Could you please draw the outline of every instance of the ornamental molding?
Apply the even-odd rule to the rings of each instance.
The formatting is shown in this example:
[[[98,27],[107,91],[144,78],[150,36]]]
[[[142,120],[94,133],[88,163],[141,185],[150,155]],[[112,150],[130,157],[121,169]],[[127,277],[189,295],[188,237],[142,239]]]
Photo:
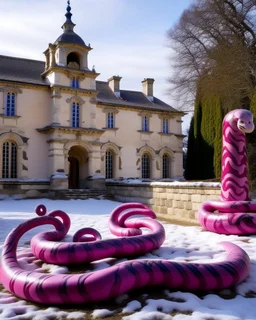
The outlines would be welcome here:
[[[142,117],[143,116],[152,117],[152,112],[148,110],[145,110],[138,112],[138,115]]]
[[[66,100],[67,103],[71,103],[75,102],[80,104],[81,105],[85,103],[85,101],[79,96],[75,96],[75,95],[67,99]]]
[[[170,115],[169,113],[165,113],[163,114],[164,113],[158,115],[159,119],[163,120],[164,119],[168,119],[169,120],[175,117],[173,116],[175,115]]]
[[[19,87],[13,86],[8,86],[0,88],[0,91],[7,93],[7,92],[16,93],[22,93],[22,91]]]
[[[119,113],[119,110],[117,108],[113,107],[107,107],[103,109],[102,112],[105,113],[115,113],[115,114]]]

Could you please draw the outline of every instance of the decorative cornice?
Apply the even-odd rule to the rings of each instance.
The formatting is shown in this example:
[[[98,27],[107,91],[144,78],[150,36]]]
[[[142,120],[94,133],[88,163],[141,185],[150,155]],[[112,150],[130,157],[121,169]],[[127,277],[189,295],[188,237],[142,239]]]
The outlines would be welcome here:
[[[7,87],[3,87],[1,88],[0,86],[0,91],[7,92],[22,93],[22,91],[19,87],[11,86],[5,86]]]
[[[163,113],[158,115],[159,119],[162,119],[160,120],[164,119],[168,119],[168,120],[175,117],[173,116],[175,115],[171,115],[168,113]]]
[[[67,67],[63,67],[54,65],[55,66],[53,66],[46,70],[41,74],[42,77],[46,77],[49,73],[56,72],[62,73],[69,77],[72,75],[76,75],[74,76],[93,78],[93,79],[97,78],[100,73],[93,72],[88,70],[80,70],[72,69]]]
[[[45,134],[56,132],[54,131],[59,131],[63,133],[73,133],[77,134],[78,133],[82,135],[84,134],[89,135],[98,135],[98,136],[102,135],[105,131],[100,129],[92,128],[86,128],[78,127],[78,128],[62,126],[47,126],[45,127],[36,129],[38,132],[43,133],[47,133]]]
[[[147,110],[143,110],[143,111],[138,112],[138,116],[143,116],[152,117],[152,115],[151,111]]]
[[[92,50],[93,49],[90,45],[88,46],[84,46],[79,44],[73,43],[72,44],[63,42],[61,41],[59,41],[56,45],[57,50],[59,48],[65,48],[70,49],[71,45],[72,47],[72,51],[74,51],[74,49],[78,49],[84,52],[88,52]]]
[[[107,107],[103,109],[102,112],[105,113],[115,113],[115,114],[119,113],[119,110],[115,107]]]
[[[74,88],[65,86],[57,85],[52,85],[51,88],[55,89],[59,89],[61,93],[62,92],[73,93],[75,95],[82,95],[87,96],[96,97],[98,93],[99,92],[93,89],[88,89]]]

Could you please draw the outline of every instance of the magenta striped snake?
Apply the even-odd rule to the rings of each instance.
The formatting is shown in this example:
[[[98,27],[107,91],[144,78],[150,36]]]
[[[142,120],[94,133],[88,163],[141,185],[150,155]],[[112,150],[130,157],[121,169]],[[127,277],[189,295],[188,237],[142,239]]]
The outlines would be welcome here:
[[[80,274],[50,274],[22,269],[17,259],[17,246],[22,235],[31,229],[43,225],[52,225],[56,230],[40,233],[34,237],[31,242],[32,252],[39,258],[45,261],[58,264],[65,264],[87,262],[108,257],[130,257],[152,251],[160,247],[165,239],[165,232],[163,226],[156,220],[153,212],[144,205],[136,203],[122,204],[111,213],[109,225],[111,232],[123,238],[118,238],[102,240],[97,230],[84,228],[75,233],[75,240],[90,240],[86,242],[60,242],[68,232],[70,225],[70,220],[67,214],[60,210],[54,211],[46,215],[46,208],[41,205],[36,211],[41,216],[22,223],[7,236],[2,253],[0,273],[0,280],[6,289],[18,297],[34,302],[46,304],[80,304],[101,301],[118,296],[133,289],[151,286],[157,286],[174,289],[190,291],[203,290],[220,290],[240,283],[248,276],[250,267],[250,260],[246,252],[236,245],[229,242],[222,243],[228,255],[224,261],[212,263],[185,263],[166,260],[131,260],[119,263],[106,269]],[[147,227],[152,232],[145,234],[141,234],[140,227]],[[143,216],[130,219],[135,213]]]
[[[221,201],[205,201],[199,209],[198,216],[200,224],[207,230],[222,234],[227,234],[244,235],[256,233],[256,203],[249,199],[248,168],[246,146],[246,139],[245,134],[250,133],[254,130],[253,115],[250,111],[243,109],[237,109],[228,113],[225,117],[223,121],[222,170],[221,183]]]

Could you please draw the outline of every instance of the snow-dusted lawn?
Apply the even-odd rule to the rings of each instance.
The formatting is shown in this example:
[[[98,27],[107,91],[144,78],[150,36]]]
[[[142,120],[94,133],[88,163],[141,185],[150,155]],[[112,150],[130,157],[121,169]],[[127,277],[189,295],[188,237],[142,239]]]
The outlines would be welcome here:
[[[167,320],[171,319],[178,320],[188,319],[199,320],[247,320],[256,319],[256,236],[245,237],[219,235],[204,231],[199,227],[185,227],[164,223],[167,237],[161,248],[142,257],[146,258],[157,259],[161,258],[179,261],[191,261],[204,262],[225,259],[225,253],[219,243],[224,240],[232,241],[245,249],[251,258],[251,271],[248,279],[237,287],[216,293],[211,292],[201,293],[197,295],[187,292],[174,292],[157,288],[151,289],[145,289],[135,292],[128,293],[114,300],[96,304],[85,305],[71,309],[35,305],[14,297],[0,287],[0,319],[29,319],[42,320],[65,319],[103,319],[145,320],[162,319]],[[0,201],[0,252],[5,238],[9,231],[25,220],[30,218],[35,217],[34,208],[41,203],[47,207],[47,211],[58,209],[65,211],[70,215],[72,223],[69,235],[81,228],[87,226],[96,228],[102,235],[103,239],[113,237],[109,232],[107,224],[109,213],[120,203],[107,200],[83,200],[55,201],[44,199],[38,200],[8,200]],[[29,249],[29,241],[31,236],[42,230],[42,227],[31,231],[21,239],[19,247],[24,249],[19,251],[20,263],[25,266],[27,260],[21,252]],[[52,266],[48,264],[37,264],[38,270],[47,270],[51,272],[61,272],[74,271],[64,267]],[[93,270],[105,268],[114,263],[113,259],[94,263],[90,268]],[[82,272],[86,270],[82,266],[80,270],[74,270]]]

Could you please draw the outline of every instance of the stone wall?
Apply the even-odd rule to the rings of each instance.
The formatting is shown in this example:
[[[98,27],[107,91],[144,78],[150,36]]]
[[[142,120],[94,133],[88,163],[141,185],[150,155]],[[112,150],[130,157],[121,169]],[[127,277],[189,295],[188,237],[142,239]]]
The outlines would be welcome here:
[[[203,201],[210,200],[220,200],[220,183],[185,183],[181,182],[177,183],[166,183],[162,182],[144,183],[146,182],[138,183],[127,183],[107,181],[106,185],[108,193],[113,196],[115,200],[123,202],[138,202],[146,204],[152,208],[159,218],[169,220],[185,223],[198,224],[197,216],[197,212]]]
[[[10,180],[0,180],[0,200],[3,199],[7,198],[9,196],[13,196],[17,199],[28,198],[34,198],[49,197],[50,195],[50,181],[45,179],[46,180],[37,180],[39,181],[27,179],[28,180],[22,180],[18,181],[17,179],[13,180],[9,179]]]

